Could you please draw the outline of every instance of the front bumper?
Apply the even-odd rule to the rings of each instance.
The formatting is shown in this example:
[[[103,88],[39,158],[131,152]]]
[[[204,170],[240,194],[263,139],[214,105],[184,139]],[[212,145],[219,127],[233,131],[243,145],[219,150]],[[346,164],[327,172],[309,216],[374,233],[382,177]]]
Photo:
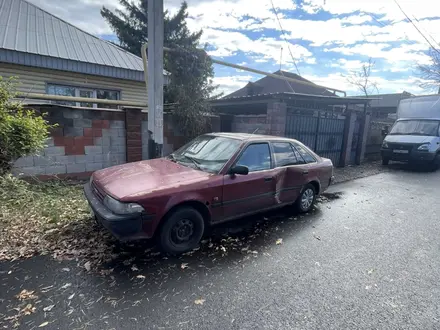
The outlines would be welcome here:
[[[411,150],[410,149],[408,153],[394,153],[392,149],[383,149],[382,147],[381,152],[382,159],[387,159],[392,161],[413,162],[431,162],[435,160],[436,158],[436,154],[434,153]]]
[[[153,215],[138,214],[132,215],[121,215],[111,212],[94,194],[90,183],[87,183],[84,187],[84,193],[87,200],[96,217],[98,222],[118,239],[122,241],[128,241],[140,239],[151,238],[152,235],[148,234],[145,228],[149,228],[153,219]]]

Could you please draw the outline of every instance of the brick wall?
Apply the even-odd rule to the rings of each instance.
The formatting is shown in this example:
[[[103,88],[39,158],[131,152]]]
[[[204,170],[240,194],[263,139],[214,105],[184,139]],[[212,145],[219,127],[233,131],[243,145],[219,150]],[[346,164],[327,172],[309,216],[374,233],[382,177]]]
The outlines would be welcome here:
[[[13,173],[27,176],[32,175],[51,175],[86,174],[110,166],[126,162],[126,139],[125,116],[124,112],[74,109],[60,106],[42,106],[35,109],[43,113],[47,113],[46,119],[52,124],[58,124],[51,132],[51,136],[47,142],[47,147],[37,155],[20,158],[14,164]]]
[[[38,154],[21,158],[14,163],[13,173],[17,175],[43,177],[56,175],[62,177],[87,177],[94,171],[111,166],[145,159],[149,159],[149,144],[150,134],[148,130],[148,113],[142,113],[140,109],[128,108],[121,111],[82,109],[53,105],[32,106],[36,111],[47,114],[46,120],[58,126],[51,130],[51,137],[46,141],[47,147]],[[179,123],[175,123],[171,114],[164,114],[164,155],[168,155],[190,140],[182,134],[179,128]],[[220,131],[220,117],[207,117],[207,131]]]
[[[269,134],[269,130],[270,126],[267,122],[267,115],[234,115],[232,123],[232,132],[248,133],[263,134]]]

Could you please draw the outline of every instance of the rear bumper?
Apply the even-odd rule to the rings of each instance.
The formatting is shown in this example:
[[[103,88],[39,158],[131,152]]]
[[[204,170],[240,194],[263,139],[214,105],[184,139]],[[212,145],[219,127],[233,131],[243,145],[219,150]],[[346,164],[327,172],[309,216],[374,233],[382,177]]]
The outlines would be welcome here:
[[[84,187],[84,194],[99,223],[105,228],[114,236],[119,240],[124,241],[128,241],[149,238],[152,236],[147,233],[143,228],[149,228],[153,219],[154,215],[137,214],[135,215],[119,215],[112,212],[95,196],[89,182]]]
[[[412,151],[410,150],[408,154],[395,153],[390,149],[381,149],[381,153],[382,159],[387,159],[392,161],[413,162],[431,162],[435,160],[436,158],[436,154],[434,153],[425,152],[417,151]]]

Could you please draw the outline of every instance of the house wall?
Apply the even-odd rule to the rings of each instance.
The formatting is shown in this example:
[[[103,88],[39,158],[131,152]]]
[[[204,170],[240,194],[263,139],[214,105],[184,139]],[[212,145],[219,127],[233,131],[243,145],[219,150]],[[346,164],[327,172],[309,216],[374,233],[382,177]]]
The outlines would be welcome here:
[[[101,76],[96,76],[85,74],[62,71],[4,63],[0,63],[0,76],[7,77],[17,76],[19,82],[18,91],[22,92],[39,93],[46,94],[46,83],[57,83],[71,86],[99,88],[114,90],[120,90],[121,100],[133,102],[138,102],[147,104],[147,94],[144,82],[110,78]]]
[[[232,132],[248,133],[263,134],[269,134],[269,130],[270,126],[267,122],[267,115],[234,115],[232,122]]]

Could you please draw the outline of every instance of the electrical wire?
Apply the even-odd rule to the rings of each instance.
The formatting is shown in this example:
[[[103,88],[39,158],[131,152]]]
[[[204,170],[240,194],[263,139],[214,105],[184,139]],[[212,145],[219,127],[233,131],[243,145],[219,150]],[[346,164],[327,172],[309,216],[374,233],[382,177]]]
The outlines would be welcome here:
[[[405,16],[408,20],[414,27],[419,33],[426,41],[430,46],[430,47],[438,53],[440,54],[440,51],[432,45],[432,44],[429,40],[421,31],[416,25],[413,21],[406,13],[400,5],[397,0],[394,0],[394,1],[401,11]]]
[[[285,32],[282,26],[281,21],[278,15],[278,13],[274,5],[274,4],[273,0],[270,0],[271,4],[280,28],[283,36],[284,41],[287,43],[287,46],[291,57],[296,70],[299,76],[301,76],[300,72],[298,68],[294,57],[292,52],[290,48],[290,44],[285,37]]]

